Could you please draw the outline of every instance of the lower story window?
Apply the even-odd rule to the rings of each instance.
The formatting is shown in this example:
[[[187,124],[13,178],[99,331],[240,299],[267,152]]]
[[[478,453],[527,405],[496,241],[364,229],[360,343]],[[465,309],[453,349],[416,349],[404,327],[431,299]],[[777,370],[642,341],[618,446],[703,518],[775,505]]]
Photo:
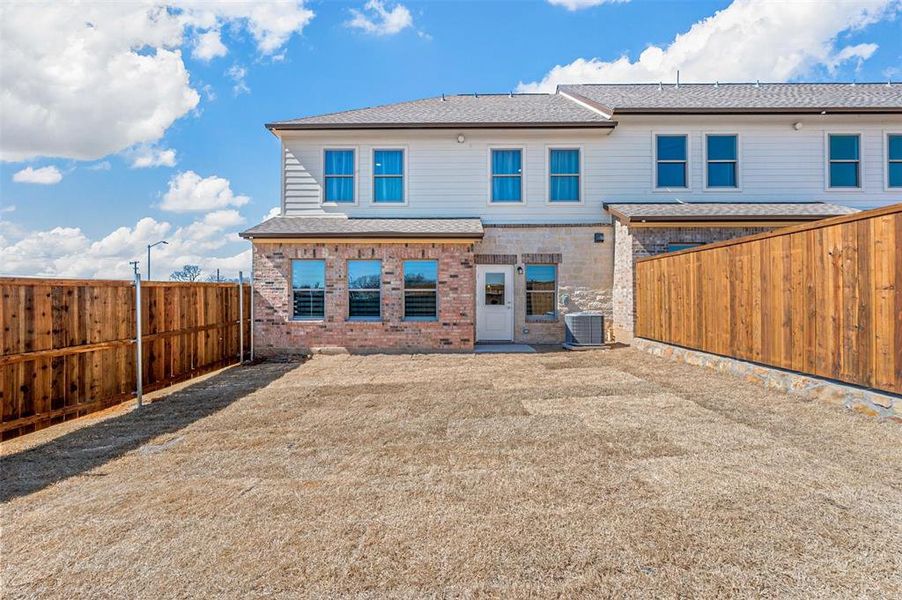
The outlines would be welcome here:
[[[432,320],[437,319],[437,260],[411,260],[403,262],[404,290],[404,319]]]
[[[381,299],[380,295],[381,269],[381,260],[348,260],[349,319],[378,319],[381,315]]]
[[[668,242],[666,252],[674,252],[696,247],[703,244],[700,242]]]
[[[293,319],[324,319],[325,269],[325,262],[321,260],[292,260],[292,284],[293,306]]]
[[[549,319],[556,318],[556,265],[526,265],[526,314],[528,318]]]

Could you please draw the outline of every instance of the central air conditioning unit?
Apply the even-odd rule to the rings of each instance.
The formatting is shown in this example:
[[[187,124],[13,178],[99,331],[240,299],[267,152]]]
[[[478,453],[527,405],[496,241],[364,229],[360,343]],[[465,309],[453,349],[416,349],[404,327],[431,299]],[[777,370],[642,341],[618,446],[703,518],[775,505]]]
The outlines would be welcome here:
[[[565,314],[564,318],[566,334],[564,348],[571,349],[602,346],[604,342],[604,317],[601,313],[585,312]]]

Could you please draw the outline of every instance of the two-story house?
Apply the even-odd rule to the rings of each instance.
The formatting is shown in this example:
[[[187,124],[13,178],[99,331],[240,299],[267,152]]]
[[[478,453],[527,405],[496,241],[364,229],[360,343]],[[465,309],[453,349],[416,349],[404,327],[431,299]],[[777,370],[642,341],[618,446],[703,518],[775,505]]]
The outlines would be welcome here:
[[[637,255],[676,249],[851,210],[902,201],[902,86],[895,84],[562,85],[554,94],[454,95],[266,124],[281,142],[282,214],[241,233],[252,242],[256,349],[261,354],[307,351],[321,347],[342,347],[354,351],[393,350],[469,350],[479,340],[558,344],[564,337],[562,314],[585,310],[601,311],[622,337],[632,329],[632,262]]]

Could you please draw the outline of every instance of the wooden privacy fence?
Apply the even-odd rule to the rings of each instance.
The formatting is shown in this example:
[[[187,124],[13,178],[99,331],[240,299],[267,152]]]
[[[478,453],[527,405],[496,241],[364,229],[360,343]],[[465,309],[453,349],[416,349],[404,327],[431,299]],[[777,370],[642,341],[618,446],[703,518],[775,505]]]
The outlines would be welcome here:
[[[136,332],[135,283],[127,281],[0,278],[0,403],[2,407],[1,435],[5,439],[111,406],[136,395]],[[143,390],[149,391],[173,384],[239,361],[239,285],[232,283],[141,282]],[[244,347],[247,359],[250,336],[250,287],[242,286],[243,299]]]
[[[644,338],[902,394],[902,203],[887,207],[638,260],[636,267],[636,335]]]

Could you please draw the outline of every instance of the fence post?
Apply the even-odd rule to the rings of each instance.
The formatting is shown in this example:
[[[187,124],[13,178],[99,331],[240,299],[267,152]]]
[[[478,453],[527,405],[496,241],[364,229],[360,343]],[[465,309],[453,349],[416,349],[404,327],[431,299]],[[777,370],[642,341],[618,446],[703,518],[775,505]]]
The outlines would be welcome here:
[[[243,272],[239,271],[238,283],[239,303],[239,364],[243,364],[244,360],[244,311]]]
[[[135,272],[135,304],[136,326],[136,362],[135,366],[136,378],[136,391],[137,407],[142,407],[143,383],[143,358],[142,335],[141,294],[141,278],[140,273]]]

